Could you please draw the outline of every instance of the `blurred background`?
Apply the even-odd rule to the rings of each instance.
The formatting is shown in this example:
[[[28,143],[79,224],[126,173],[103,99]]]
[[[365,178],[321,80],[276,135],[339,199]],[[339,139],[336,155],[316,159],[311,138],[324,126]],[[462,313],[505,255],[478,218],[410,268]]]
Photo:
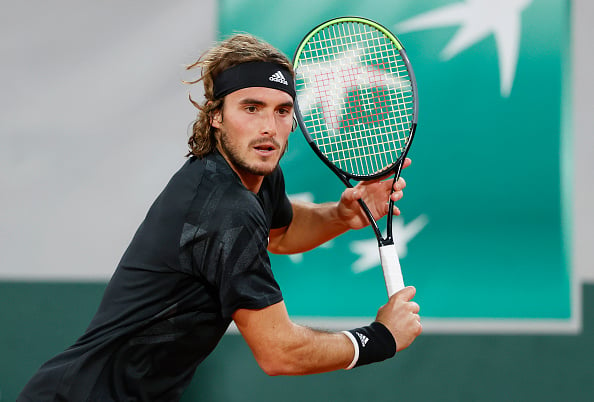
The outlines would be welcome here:
[[[183,69],[217,40],[235,32],[252,32],[292,56],[302,37],[318,24],[336,16],[355,15],[374,19],[394,32],[404,42],[419,85],[419,127],[410,155],[414,164],[403,173],[408,185],[394,229],[406,283],[416,286],[425,332],[411,347],[392,360],[351,371],[303,377],[267,377],[258,367],[243,339],[232,329],[201,367],[183,400],[246,401],[362,401],[529,401],[594,400],[594,246],[594,190],[591,184],[594,174],[594,80],[591,75],[594,4],[585,0],[408,0],[328,1],[202,0],[84,3],[67,0],[6,3],[0,18],[2,67],[0,103],[0,401],[11,401],[40,364],[73,343],[88,325],[111,274],[153,200],[184,161],[188,127],[196,115],[187,95],[199,98],[201,90],[181,83],[196,76]],[[368,324],[386,298],[376,244],[370,228],[347,234],[303,255],[270,257],[292,318],[300,323],[328,329],[345,329]],[[336,200],[344,187],[313,154],[299,132],[295,132],[283,163],[289,196],[320,202]]]

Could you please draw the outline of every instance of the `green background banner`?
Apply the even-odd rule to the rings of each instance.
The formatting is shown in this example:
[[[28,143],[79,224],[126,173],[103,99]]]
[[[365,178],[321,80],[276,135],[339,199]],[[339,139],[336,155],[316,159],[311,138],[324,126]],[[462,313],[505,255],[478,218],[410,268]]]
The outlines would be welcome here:
[[[283,50],[291,58],[302,37],[316,25],[336,16],[353,15],[371,18],[392,30],[403,42],[417,76],[420,105],[418,132],[410,154],[414,165],[402,173],[409,184],[400,207],[404,214],[395,220],[395,233],[406,283],[416,286],[424,317],[443,319],[503,319],[569,320],[571,316],[571,272],[567,246],[570,224],[564,219],[569,185],[562,181],[567,131],[563,132],[563,105],[568,96],[563,73],[569,68],[567,59],[569,7],[566,0],[502,3],[392,0],[356,1],[318,1],[282,2],[225,0],[220,3],[219,26],[222,38],[238,30],[255,34]],[[369,228],[350,233],[302,256],[273,256],[273,269],[282,287],[291,315],[303,317],[369,317],[386,298],[374,234]],[[290,139],[290,149],[283,162],[289,195],[320,202],[336,200],[344,186],[314,155],[299,132]]]

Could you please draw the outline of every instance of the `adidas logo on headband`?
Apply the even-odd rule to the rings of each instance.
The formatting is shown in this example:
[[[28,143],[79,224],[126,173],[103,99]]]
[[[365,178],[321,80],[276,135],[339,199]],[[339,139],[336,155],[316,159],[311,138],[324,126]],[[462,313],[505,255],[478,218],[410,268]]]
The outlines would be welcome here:
[[[278,71],[268,78],[270,79],[268,80],[281,83],[285,85],[289,85],[287,81],[281,72],[282,71]]]
[[[223,71],[213,78],[213,93],[214,99],[219,99],[237,90],[250,87],[266,87],[283,91],[287,93],[294,99],[296,95],[293,77],[289,68],[273,62],[260,62],[247,62],[236,65]]]

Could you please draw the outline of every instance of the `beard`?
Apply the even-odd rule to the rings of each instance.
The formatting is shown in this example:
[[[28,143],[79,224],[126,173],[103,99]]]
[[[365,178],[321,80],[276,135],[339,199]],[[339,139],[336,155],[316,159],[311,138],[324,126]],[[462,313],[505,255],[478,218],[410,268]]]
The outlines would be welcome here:
[[[251,164],[242,156],[241,151],[230,139],[228,133],[224,130],[220,130],[219,142],[221,149],[230,161],[236,168],[253,175],[265,176],[270,174],[278,167],[280,160],[287,150],[289,143],[285,143],[281,151],[280,156],[272,168],[268,163],[261,164],[253,163]],[[276,149],[281,149],[280,144],[274,139],[265,139],[261,140],[255,140],[248,144],[249,148],[256,146],[260,143],[267,142],[272,142]]]

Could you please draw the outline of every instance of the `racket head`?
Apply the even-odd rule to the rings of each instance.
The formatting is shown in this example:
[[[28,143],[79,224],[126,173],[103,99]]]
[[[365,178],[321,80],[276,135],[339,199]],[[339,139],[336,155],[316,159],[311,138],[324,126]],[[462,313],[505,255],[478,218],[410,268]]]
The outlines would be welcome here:
[[[417,124],[418,106],[416,80],[404,48],[399,40],[386,28],[374,21],[359,17],[340,17],[322,23],[306,35],[297,48],[293,60],[296,77],[296,117],[302,132],[312,148],[328,166],[348,179],[367,180],[387,175],[401,165],[409,149]]]

